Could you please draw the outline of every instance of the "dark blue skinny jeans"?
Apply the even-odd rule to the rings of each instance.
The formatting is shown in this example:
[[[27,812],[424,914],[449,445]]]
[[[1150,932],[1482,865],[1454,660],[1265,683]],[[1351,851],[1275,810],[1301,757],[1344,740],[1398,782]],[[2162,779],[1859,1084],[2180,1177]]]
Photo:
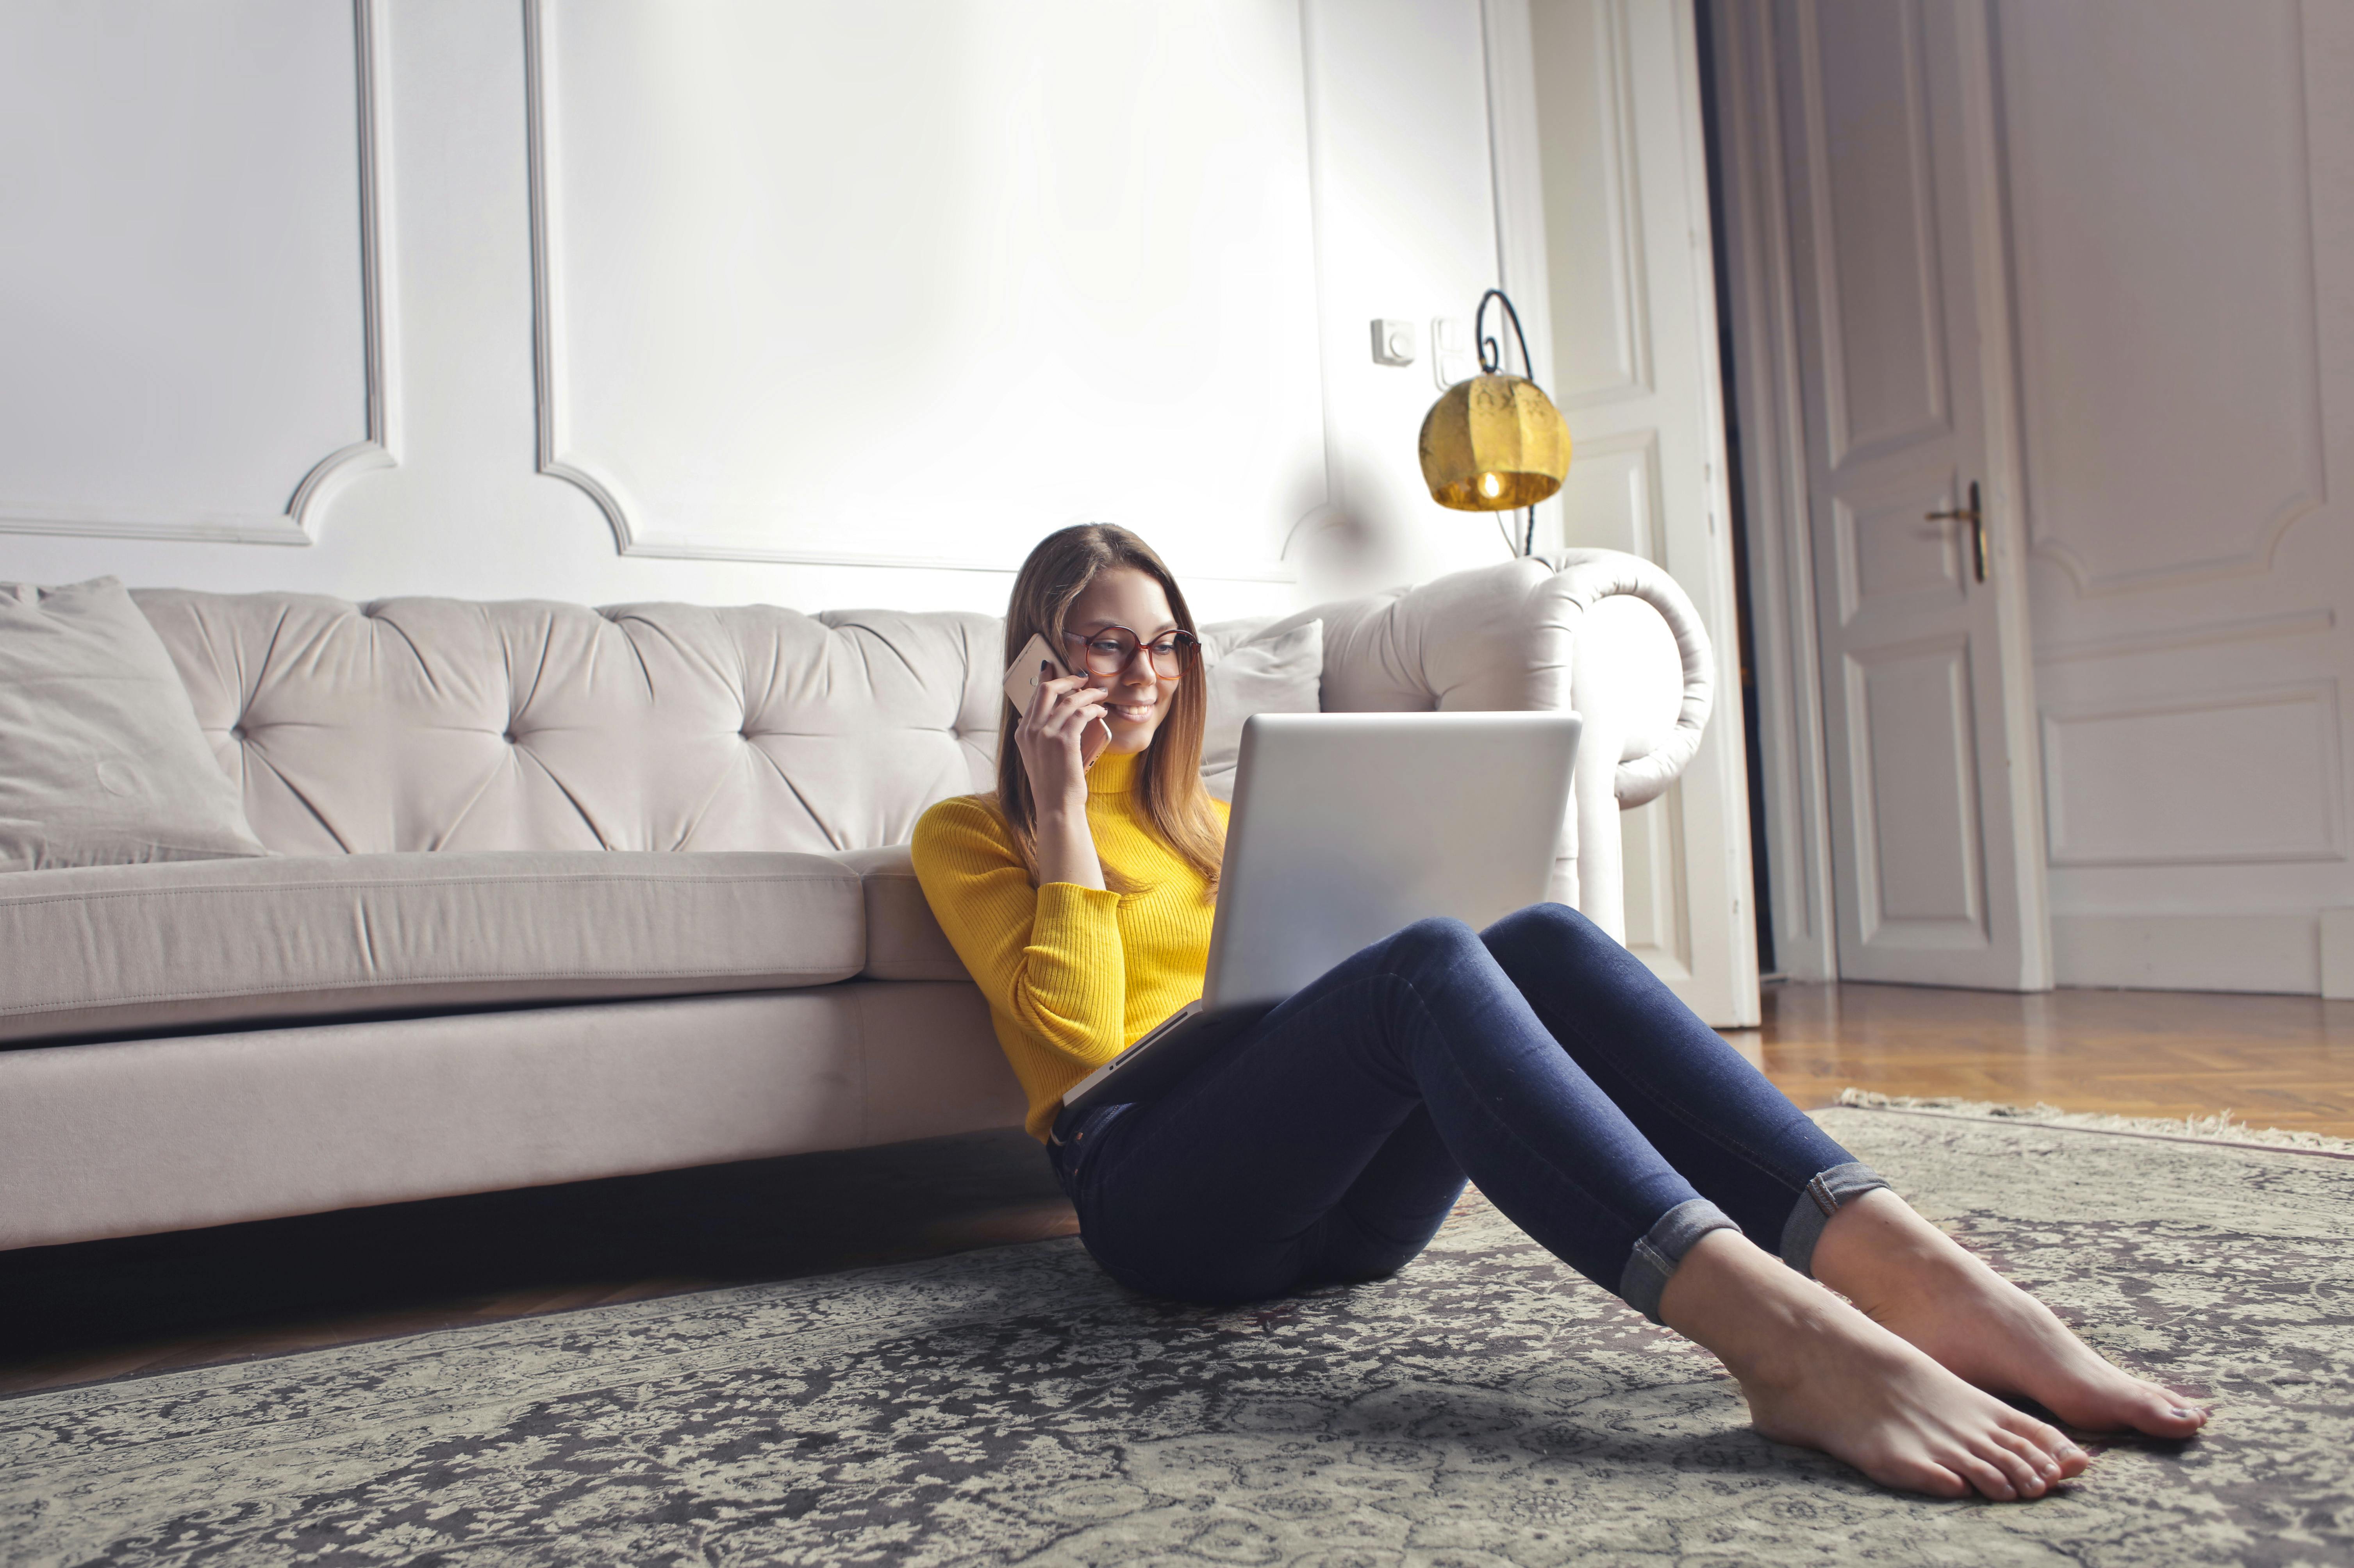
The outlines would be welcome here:
[[[1458,920],[1426,919],[1357,953],[1272,1012],[1151,1102],[1064,1114],[1048,1150],[1092,1255],[1119,1281],[1147,1293],[1208,1303],[1263,1299],[1317,1284],[1374,1278],[1397,1271],[1428,1243],[1469,1178],[1504,1214],[1558,1257],[1657,1319],[1659,1292],[1686,1251],[1709,1230],[1734,1226],[1808,1272],[1816,1236],[1840,1202],[1882,1181],[1831,1139],[1623,948],[1571,908],[1547,903],[1523,909],[1478,934]]]

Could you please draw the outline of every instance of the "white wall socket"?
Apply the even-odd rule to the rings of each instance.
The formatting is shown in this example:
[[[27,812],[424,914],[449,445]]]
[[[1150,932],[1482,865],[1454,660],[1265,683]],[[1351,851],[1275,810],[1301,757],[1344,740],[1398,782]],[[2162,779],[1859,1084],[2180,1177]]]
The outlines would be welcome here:
[[[1432,322],[1432,369],[1436,385],[1443,390],[1477,374],[1478,360],[1472,351],[1469,330],[1462,318],[1435,318]]]

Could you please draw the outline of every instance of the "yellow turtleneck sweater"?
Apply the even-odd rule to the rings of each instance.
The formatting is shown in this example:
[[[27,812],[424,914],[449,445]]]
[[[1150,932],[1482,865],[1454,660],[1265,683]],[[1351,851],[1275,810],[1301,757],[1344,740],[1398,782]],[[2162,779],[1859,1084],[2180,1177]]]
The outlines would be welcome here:
[[[1214,909],[1204,877],[1161,840],[1136,810],[1132,789],[1141,757],[1107,754],[1089,771],[1088,821],[1101,864],[1141,891],[1125,895],[1059,882],[1034,887],[995,806],[986,797],[960,797],[934,804],[917,823],[912,843],[914,868],[929,905],[956,951],[989,1001],[997,1038],[1030,1099],[1027,1130],[1044,1140],[1064,1092],[1202,991]]]

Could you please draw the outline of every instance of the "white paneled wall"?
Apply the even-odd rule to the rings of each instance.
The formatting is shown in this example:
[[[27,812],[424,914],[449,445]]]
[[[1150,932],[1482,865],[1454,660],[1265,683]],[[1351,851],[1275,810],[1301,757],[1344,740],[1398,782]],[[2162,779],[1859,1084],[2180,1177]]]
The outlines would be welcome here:
[[[2257,0],[2222,9],[2170,0],[2158,26],[2145,5],[2000,5],[1997,12],[2011,207],[2031,596],[2049,817],[2055,953],[2062,982],[2318,991],[2320,910],[2354,904],[2345,827],[2344,695],[2354,668],[2354,513],[2345,491],[2354,466],[2354,13],[2341,5]]]
[[[1183,577],[1289,581],[1293,527],[1328,503],[1301,18],[1295,0],[1218,0],[1178,9],[1060,0],[974,10],[896,6],[782,7],[759,0],[677,9],[634,0],[531,0],[526,66],[533,81],[544,471],[571,478],[601,503],[627,553],[738,559],[1002,567],[1052,524],[1112,514],[1160,540]],[[779,92],[780,67],[826,61]],[[854,519],[857,538],[811,538]]]
[[[394,594],[1001,608],[1011,570],[1036,535],[1081,517],[1129,521],[1172,555],[1207,616],[1243,614],[1500,558],[1493,529],[1429,503],[1414,464],[1428,375],[1371,363],[1365,322],[1464,315],[1498,271],[1479,0],[1097,0],[671,5],[651,0],[210,0],[199,8],[32,0],[0,9],[0,156],[10,206],[0,269],[0,577]]]
[[[0,532],[307,545],[342,483],[393,459],[381,125],[382,39],[373,7],[227,0],[203,8],[48,5],[12,7],[0,22],[0,127],[6,230],[0,259]]]

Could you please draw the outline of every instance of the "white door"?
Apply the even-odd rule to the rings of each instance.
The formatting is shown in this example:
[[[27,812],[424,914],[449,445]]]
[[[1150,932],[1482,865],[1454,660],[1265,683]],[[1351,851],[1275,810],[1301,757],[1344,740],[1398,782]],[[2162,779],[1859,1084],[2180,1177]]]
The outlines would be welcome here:
[[[1621,815],[1627,946],[1711,1025],[1747,1026],[1760,1019],[1732,558],[1728,529],[1707,184],[1692,7],[1678,0],[1486,0],[1503,278],[1527,326],[1538,377],[1563,410],[1575,440],[1574,461],[1560,498],[1538,508],[1538,546],[1606,546],[1641,556],[1666,568],[1693,599],[1718,654],[1717,702],[1703,744],[1680,780],[1657,800]]]
[[[2009,395],[2008,341],[1986,17],[1977,0],[1782,0],[1774,22],[1806,454],[1806,487],[1819,647],[1838,971],[1840,978],[2038,991],[2052,983]]]

